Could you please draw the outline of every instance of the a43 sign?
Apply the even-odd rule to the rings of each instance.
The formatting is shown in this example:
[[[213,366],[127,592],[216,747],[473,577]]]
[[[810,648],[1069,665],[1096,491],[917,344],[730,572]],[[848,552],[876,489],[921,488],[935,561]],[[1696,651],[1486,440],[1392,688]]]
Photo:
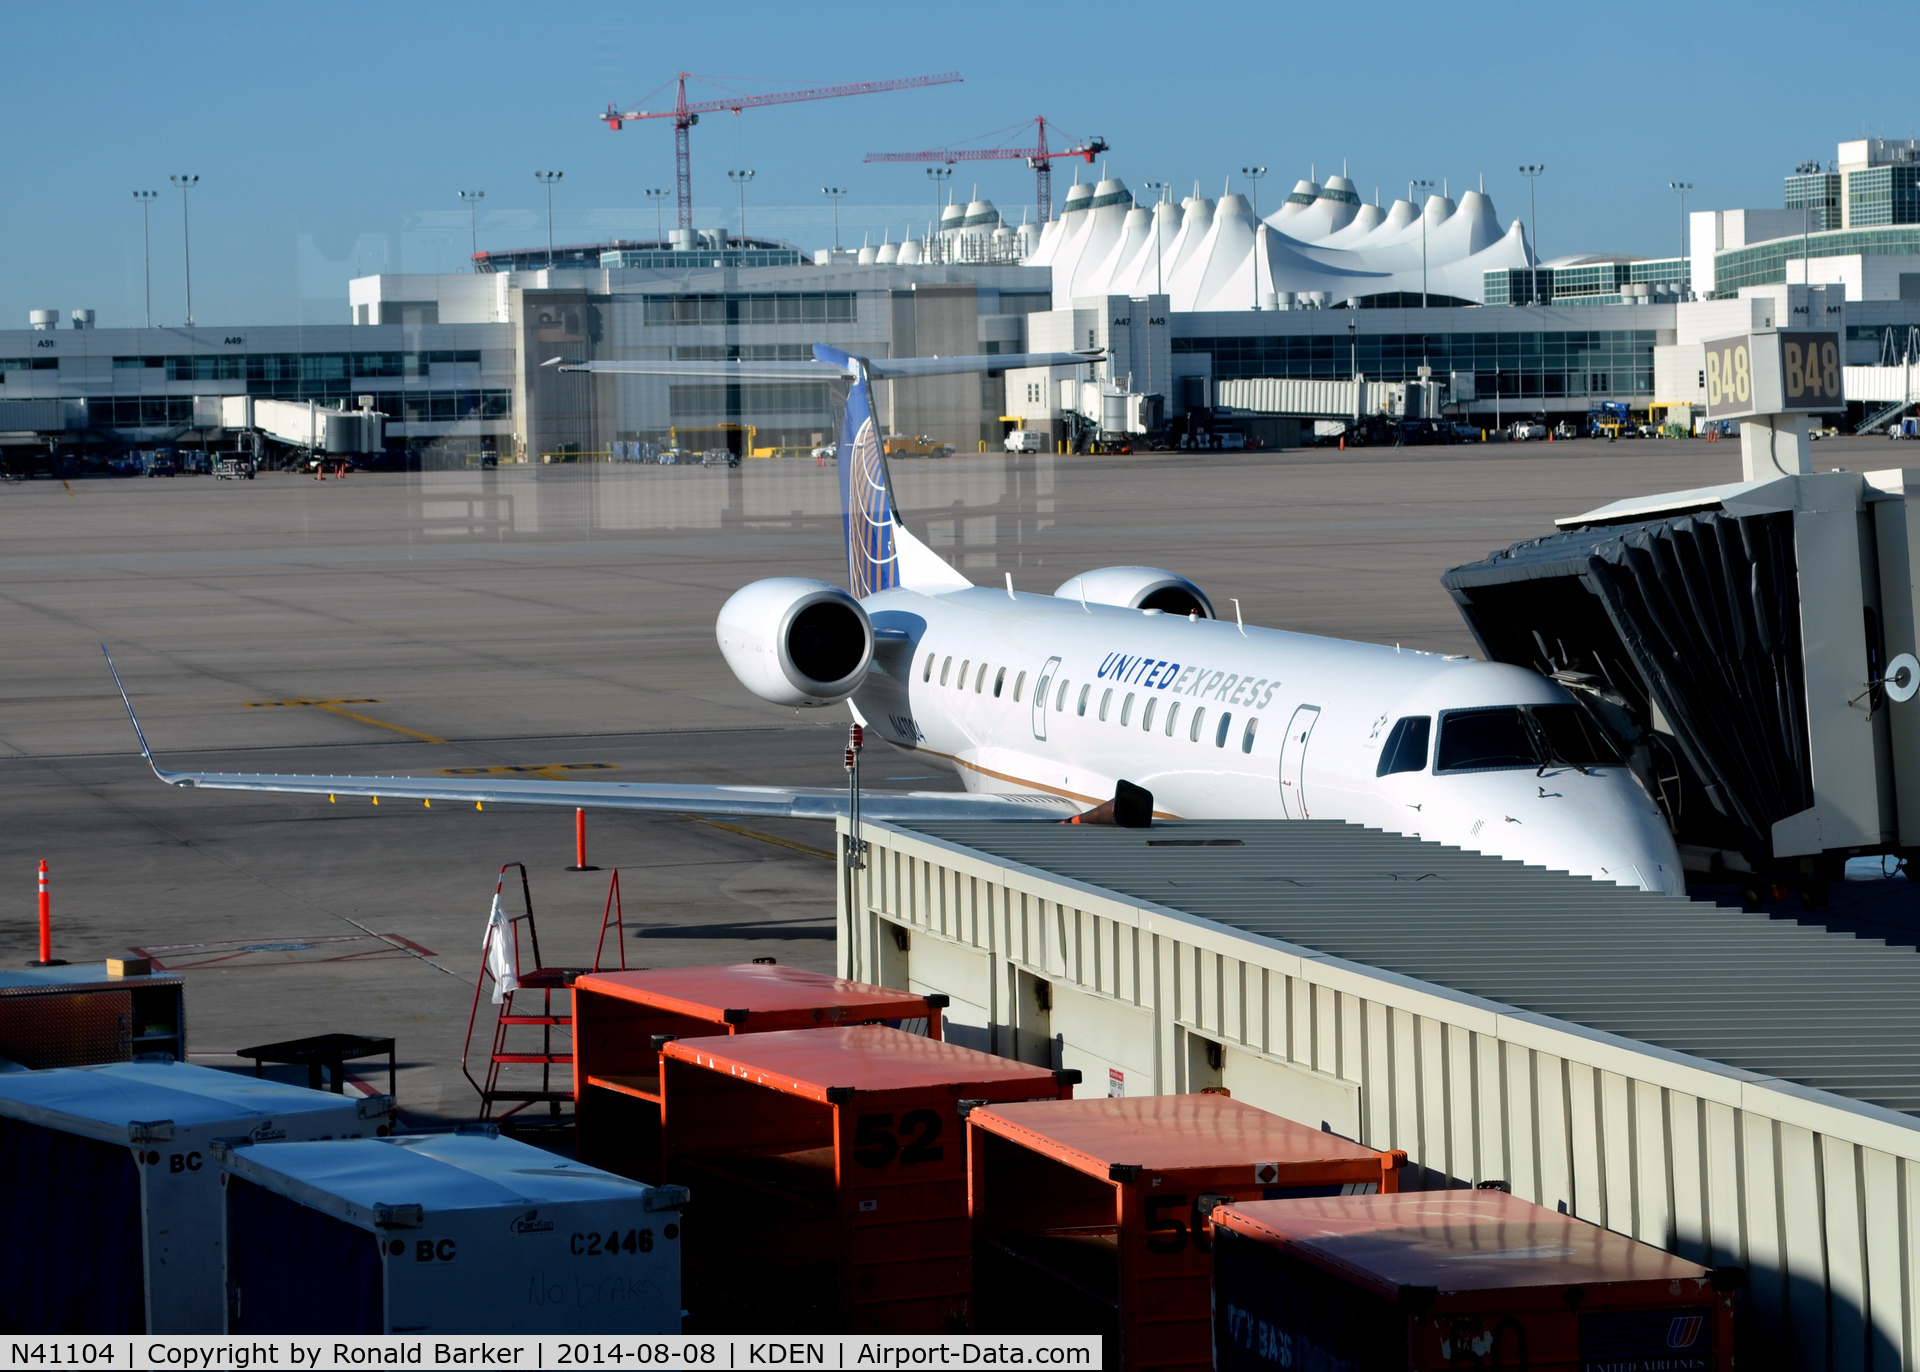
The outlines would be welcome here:
[[[1707,419],[1730,419],[1760,415],[1841,410],[1844,406],[1842,358],[1837,330],[1786,330],[1773,333],[1741,335],[1705,343]]]

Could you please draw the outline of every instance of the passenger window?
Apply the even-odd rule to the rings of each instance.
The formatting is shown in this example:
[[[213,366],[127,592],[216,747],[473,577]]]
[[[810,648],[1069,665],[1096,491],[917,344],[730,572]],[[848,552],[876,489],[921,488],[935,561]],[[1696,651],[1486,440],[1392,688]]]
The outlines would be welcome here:
[[[976,694],[982,693],[989,668],[988,664],[982,663],[979,668],[974,687]]]
[[[1129,723],[1135,697],[1134,693],[1128,693],[1123,701],[1119,722],[1122,727],[1126,727]]]
[[[1243,754],[1250,754],[1254,745],[1259,719],[1254,718],[1248,720],[1244,730],[1241,746]]]
[[[923,671],[923,681],[930,681],[936,654],[929,653]]]
[[[1402,717],[1395,723],[1384,744],[1376,771],[1376,776],[1425,771],[1431,732],[1431,717],[1427,716]]]
[[[970,660],[963,660],[956,679],[956,688],[964,691],[971,664]]]
[[[1143,712],[1141,728],[1145,731],[1151,731],[1158,697],[1152,697],[1146,702]]]
[[[1007,669],[1003,667],[996,673],[993,695],[996,699],[1001,696],[1005,680]]]
[[[1109,688],[1103,692],[1098,714],[1099,720],[1104,723],[1107,719],[1113,694],[1113,689]]]
[[[1089,702],[1091,685],[1084,685],[1078,697],[1077,708],[1077,716],[1084,717],[1087,712]]]
[[[1170,705],[1166,720],[1165,729],[1166,736],[1171,738],[1174,734],[1180,710],[1180,702],[1176,701]]]
[[[1017,675],[1014,688],[1013,699],[1017,704],[1021,699],[1027,673],[1023,671]],[[1044,697],[1044,687],[1038,694]]]
[[[1223,749],[1231,726],[1232,716],[1231,712],[1222,712],[1216,731],[1215,746]]]
[[[1058,689],[1054,707],[1057,712],[1063,712],[1069,689],[1071,683],[1063,679]]]
[[[1190,741],[1197,742],[1200,737],[1206,714],[1206,707],[1196,707],[1190,728]]]
[[[944,661],[941,668],[940,677],[940,681],[943,687],[947,685],[952,664],[952,660],[949,655]]]

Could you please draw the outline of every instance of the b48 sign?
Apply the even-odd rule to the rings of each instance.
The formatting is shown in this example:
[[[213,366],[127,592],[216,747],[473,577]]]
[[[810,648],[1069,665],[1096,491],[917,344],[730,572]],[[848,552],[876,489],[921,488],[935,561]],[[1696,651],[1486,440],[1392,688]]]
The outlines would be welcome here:
[[[1705,343],[1707,418],[1728,419],[1772,414],[1839,410],[1845,406],[1839,337],[1836,331],[1795,330],[1766,334],[1743,335]]]

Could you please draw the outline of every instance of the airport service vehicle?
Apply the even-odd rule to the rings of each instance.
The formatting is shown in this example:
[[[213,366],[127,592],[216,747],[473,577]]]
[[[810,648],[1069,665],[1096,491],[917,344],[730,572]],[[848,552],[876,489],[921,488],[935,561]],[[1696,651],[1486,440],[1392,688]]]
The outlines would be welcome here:
[[[887,435],[884,439],[885,457],[922,457],[939,458],[952,456],[955,450],[952,446],[938,443],[928,436]]]
[[[868,390],[873,379],[1086,363],[1082,354],[867,360],[818,344],[815,363],[570,362],[549,363],[588,372],[850,381],[837,462],[850,586],[782,576],[743,586],[719,612],[718,647],[740,682],[765,701],[796,708],[845,706],[874,735],[958,772],[967,793],[863,793],[860,812],[869,819],[1068,818],[1118,796],[1122,780],[1151,791],[1153,813],[1166,818],[1328,818],[1360,823],[1631,886],[1680,895],[1683,870],[1670,831],[1655,804],[1567,689],[1524,667],[1253,627],[1218,619],[1205,592],[1177,573],[1141,566],[1108,566],[1071,577],[1048,594],[973,584],[901,525]],[[829,818],[849,812],[842,789],[401,777],[264,775],[162,770],[140,744],[160,779],[178,787]]]
[[[1532,420],[1516,420],[1509,427],[1509,434],[1513,441],[1525,441],[1545,439],[1549,435],[1546,426]]]
[[[1036,430],[1021,429],[1009,433],[1005,436],[1003,446],[1008,453],[1044,453],[1051,450],[1052,442],[1049,434]]]

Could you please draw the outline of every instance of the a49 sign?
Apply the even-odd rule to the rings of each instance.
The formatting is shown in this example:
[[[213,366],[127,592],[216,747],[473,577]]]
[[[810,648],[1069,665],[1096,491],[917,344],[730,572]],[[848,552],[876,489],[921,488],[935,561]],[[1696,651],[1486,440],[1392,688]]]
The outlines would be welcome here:
[[[1731,419],[1773,414],[1836,411],[1844,408],[1842,357],[1837,330],[1786,330],[1768,334],[1749,334],[1705,343],[1705,376],[1708,419]]]

